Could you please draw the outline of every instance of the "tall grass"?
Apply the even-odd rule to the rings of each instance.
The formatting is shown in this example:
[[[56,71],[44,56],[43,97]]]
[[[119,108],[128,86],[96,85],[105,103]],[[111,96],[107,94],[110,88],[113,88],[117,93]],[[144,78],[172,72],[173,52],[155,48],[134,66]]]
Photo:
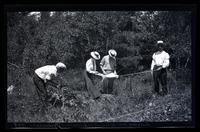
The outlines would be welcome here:
[[[152,96],[153,86],[152,77],[150,73],[137,75],[130,77],[122,77],[114,81],[114,87],[113,94],[109,95],[103,94],[99,100],[94,100],[90,98],[84,85],[83,70],[70,70],[63,74],[63,82],[68,84],[69,86],[64,88],[66,89],[64,94],[65,98],[65,107],[62,109],[58,106],[53,107],[46,112],[46,114],[42,114],[41,109],[41,103],[35,91],[35,87],[33,83],[32,78],[23,72],[21,72],[19,77],[19,71],[15,71],[12,69],[8,71],[8,86],[12,84],[16,87],[12,95],[8,95],[7,102],[7,118],[8,122],[97,122],[104,121],[109,118],[113,118],[124,114],[143,109],[147,108],[148,104],[152,100]],[[177,74],[183,74],[182,81],[187,77],[185,75],[189,73],[184,74],[175,72],[169,72],[168,77],[168,86],[170,90],[170,94],[172,94],[176,97],[180,96],[184,102],[184,97],[188,98],[188,101],[185,102],[189,109],[191,94],[186,95],[184,92],[191,89],[191,84],[180,83],[176,80],[181,80],[176,78],[178,76],[182,76]],[[158,120],[157,115],[152,115],[151,118],[144,118],[143,120],[153,120]],[[101,79],[97,77],[96,81],[99,83]],[[136,118],[132,120],[142,120],[143,119]],[[102,86],[100,83],[99,85],[100,89]],[[177,112],[179,108],[177,103]],[[182,113],[190,111],[186,110]],[[180,94],[183,93],[183,96]]]

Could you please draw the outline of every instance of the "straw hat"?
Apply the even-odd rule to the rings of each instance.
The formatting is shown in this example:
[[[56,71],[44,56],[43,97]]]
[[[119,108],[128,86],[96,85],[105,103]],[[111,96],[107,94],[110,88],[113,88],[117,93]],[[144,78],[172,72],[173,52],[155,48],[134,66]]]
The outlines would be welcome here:
[[[118,56],[117,55],[117,53],[114,49],[110,49],[108,52],[109,56],[114,57]]]
[[[96,51],[91,52],[90,54],[95,60],[99,60],[100,58],[100,54]]]
[[[61,62],[60,62],[56,64],[56,68],[66,68],[66,65]]]
[[[157,42],[157,46],[163,46],[164,44],[165,43],[161,40],[160,40],[158,41]]]
[[[157,44],[161,44],[159,43],[163,44],[163,42],[164,41],[161,40],[157,41]]]

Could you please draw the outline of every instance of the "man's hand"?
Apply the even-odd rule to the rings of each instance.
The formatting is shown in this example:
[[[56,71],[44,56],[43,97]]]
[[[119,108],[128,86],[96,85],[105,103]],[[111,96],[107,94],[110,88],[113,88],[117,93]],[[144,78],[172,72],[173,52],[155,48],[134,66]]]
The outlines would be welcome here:
[[[117,74],[116,70],[115,69],[114,74],[118,75]]]
[[[155,70],[161,70],[162,68],[162,66],[160,66]]]
[[[103,74],[105,74],[107,73],[103,70],[102,69]]]
[[[98,74],[100,72],[96,71],[93,71],[94,74]]]
[[[101,75],[102,79],[102,83],[103,81],[106,77],[107,76],[103,74]]]
[[[153,70],[151,70],[151,75],[153,75]]]
[[[102,66],[100,66],[101,70],[102,70],[103,74],[107,74],[106,73]]]

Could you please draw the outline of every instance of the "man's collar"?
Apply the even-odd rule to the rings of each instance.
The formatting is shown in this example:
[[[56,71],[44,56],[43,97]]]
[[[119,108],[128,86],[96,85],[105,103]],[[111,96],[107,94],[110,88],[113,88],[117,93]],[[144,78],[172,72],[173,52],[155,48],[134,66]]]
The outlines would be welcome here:
[[[156,54],[160,54],[164,51],[163,50],[161,51],[157,51]]]

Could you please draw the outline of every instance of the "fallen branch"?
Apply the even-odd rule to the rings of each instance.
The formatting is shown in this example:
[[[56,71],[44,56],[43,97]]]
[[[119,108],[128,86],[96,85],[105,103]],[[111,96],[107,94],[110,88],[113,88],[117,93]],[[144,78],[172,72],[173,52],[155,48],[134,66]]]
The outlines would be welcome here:
[[[189,58],[191,57],[188,57],[184,67],[186,68],[189,61]]]
[[[6,62],[9,64],[17,68],[21,68],[19,66],[10,62]]]

